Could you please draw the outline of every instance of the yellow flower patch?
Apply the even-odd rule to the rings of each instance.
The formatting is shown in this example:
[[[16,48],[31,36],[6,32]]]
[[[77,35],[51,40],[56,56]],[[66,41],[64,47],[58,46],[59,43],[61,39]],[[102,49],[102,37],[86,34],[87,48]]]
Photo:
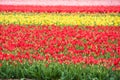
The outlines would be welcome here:
[[[17,13],[13,12],[0,12],[0,24],[11,24],[26,25],[50,25],[65,26],[72,26],[76,25],[83,26],[120,26],[120,14],[118,13],[21,13],[15,12]]]

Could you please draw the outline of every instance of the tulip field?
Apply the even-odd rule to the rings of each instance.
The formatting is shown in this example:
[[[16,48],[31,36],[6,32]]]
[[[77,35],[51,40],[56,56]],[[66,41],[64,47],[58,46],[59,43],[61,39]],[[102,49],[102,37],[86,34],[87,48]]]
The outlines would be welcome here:
[[[47,7],[38,6],[34,7],[28,6],[0,6],[0,79],[18,79],[25,80],[29,79],[38,80],[120,80],[120,7],[116,6],[117,7],[96,7],[98,6],[92,7],[78,7],[74,6],[68,7],[69,6],[64,7],[56,6],[52,7],[46,6]]]

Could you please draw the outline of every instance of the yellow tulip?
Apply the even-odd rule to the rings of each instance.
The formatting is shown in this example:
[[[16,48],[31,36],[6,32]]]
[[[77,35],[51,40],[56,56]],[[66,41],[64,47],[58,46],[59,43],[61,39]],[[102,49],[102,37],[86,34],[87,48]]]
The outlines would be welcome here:
[[[26,25],[54,25],[52,24],[59,26],[72,26],[76,25],[83,26],[120,26],[120,18],[119,13],[25,13],[15,12],[17,13],[13,12],[0,12],[0,24],[11,24]]]

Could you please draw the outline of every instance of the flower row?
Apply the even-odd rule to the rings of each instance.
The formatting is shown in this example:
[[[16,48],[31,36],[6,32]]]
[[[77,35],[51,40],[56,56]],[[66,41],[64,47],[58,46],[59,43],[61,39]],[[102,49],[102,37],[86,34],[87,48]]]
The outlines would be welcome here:
[[[68,13],[16,13],[12,12],[14,13],[8,12],[0,12],[0,24],[11,24],[26,25],[50,25],[65,26],[72,26],[76,25],[83,26],[120,26],[120,18],[119,13],[105,13],[101,14],[99,13],[93,14],[87,13],[83,14],[85,13],[70,13],[72,14]]]
[[[73,27],[65,26],[67,27],[49,26],[36,26],[38,27],[32,26],[27,27],[15,25],[3,26],[2,24],[0,27],[0,52],[0,61],[5,61],[3,60],[12,61],[18,61],[21,63],[25,60],[31,61],[30,62],[31,64],[33,60],[47,61],[51,63],[52,62],[57,62],[61,64],[63,63],[68,64],[72,63],[76,64],[80,63],[87,64],[95,64],[102,65],[106,67],[109,67],[113,65],[119,68],[120,64],[120,27],[95,27]]]
[[[120,58],[109,58],[107,59],[103,58],[95,59],[94,56],[90,56],[86,57],[78,56],[73,55],[71,56],[63,54],[53,54],[52,56],[48,54],[45,54],[44,56],[39,53],[34,53],[32,54],[28,52],[24,53],[20,52],[22,53],[19,52],[15,54],[11,53],[8,54],[0,52],[0,68],[4,62],[9,64],[12,65],[16,65],[21,64],[21,65],[26,63],[26,62],[30,64],[31,65],[35,63],[36,62],[41,62],[47,65],[46,66],[46,67],[50,66],[48,65],[52,63],[57,63],[62,65],[63,64],[69,65],[72,64],[76,65],[79,64],[83,64],[81,65],[85,68],[88,65],[97,65],[102,66],[108,69],[112,66],[113,66],[113,70],[120,70]]]
[[[87,12],[93,13],[100,12],[104,13],[105,12],[109,13],[110,12],[120,12],[120,6],[20,6],[16,5],[18,6],[12,5],[0,5],[0,11],[4,11],[17,12],[85,12],[89,13]]]

